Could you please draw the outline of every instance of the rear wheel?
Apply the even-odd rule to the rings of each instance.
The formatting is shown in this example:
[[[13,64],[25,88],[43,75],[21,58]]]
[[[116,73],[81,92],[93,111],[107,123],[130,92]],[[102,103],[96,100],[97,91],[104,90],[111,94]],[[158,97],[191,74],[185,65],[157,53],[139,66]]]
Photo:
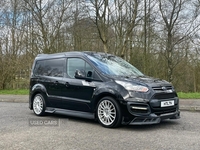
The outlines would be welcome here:
[[[118,103],[112,98],[110,97],[105,97],[103,98],[98,102],[97,107],[97,117],[99,122],[102,126],[110,128],[112,127],[116,127],[120,125],[121,123],[122,117],[121,110]]]
[[[46,109],[44,98],[42,94],[36,94],[33,100],[33,111],[36,115],[41,116],[45,114],[45,107]]]

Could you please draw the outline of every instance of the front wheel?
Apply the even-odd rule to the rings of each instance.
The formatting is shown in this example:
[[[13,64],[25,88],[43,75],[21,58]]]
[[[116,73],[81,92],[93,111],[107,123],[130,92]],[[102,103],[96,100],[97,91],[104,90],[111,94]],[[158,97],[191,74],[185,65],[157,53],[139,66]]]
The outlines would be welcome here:
[[[45,106],[46,108],[45,103],[43,95],[39,94],[36,94],[33,100],[33,111],[37,116],[41,116],[45,114]]]
[[[110,97],[105,97],[103,98],[98,102],[97,107],[97,118],[99,122],[102,126],[110,128],[119,126],[121,123],[122,118],[121,111],[121,110],[118,103],[112,98]]]

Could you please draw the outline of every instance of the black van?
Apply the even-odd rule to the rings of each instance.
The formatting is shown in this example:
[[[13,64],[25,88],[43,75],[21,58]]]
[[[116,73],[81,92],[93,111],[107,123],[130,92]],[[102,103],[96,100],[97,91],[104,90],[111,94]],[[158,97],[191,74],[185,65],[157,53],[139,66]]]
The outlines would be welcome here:
[[[179,103],[179,99],[173,86],[167,81],[146,76],[133,66],[119,57],[110,54],[91,52],[63,52],[65,53],[47,54],[39,54],[35,59],[32,69],[30,81],[30,88],[29,107],[36,115],[40,116],[46,113],[57,113],[66,115],[91,119],[97,119],[102,126],[107,127],[116,127],[122,124],[138,125],[159,123],[162,119],[176,119],[180,118]]]

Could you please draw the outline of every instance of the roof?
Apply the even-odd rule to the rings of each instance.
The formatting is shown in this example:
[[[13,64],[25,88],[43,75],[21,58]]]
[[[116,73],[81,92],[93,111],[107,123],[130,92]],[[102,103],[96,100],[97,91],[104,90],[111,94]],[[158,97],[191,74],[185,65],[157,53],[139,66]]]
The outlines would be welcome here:
[[[102,52],[85,51],[84,51],[72,51],[68,52],[57,53],[49,54],[38,54],[36,58],[35,58],[36,60],[45,59],[59,58],[66,57],[66,56],[69,57],[80,56],[78,57],[83,56],[83,58],[85,54],[91,55],[91,56],[96,54],[110,56],[114,56],[111,54],[106,54]]]
[[[81,56],[83,56],[84,52],[72,51],[68,52],[57,53],[49,54],[38,54],[36,58],[37,59],[43,59],[47,58],[45,59],[54,58],[59,58],[69,56],[76,56],[74,55],[79,56],[83,55]]]

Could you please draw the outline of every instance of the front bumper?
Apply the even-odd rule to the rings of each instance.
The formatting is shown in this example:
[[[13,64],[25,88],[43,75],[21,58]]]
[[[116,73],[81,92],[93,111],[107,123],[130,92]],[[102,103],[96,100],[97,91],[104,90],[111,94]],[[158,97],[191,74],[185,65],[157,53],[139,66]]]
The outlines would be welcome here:
[[[162,120],[167,119],[178,119],[180,118],[179,101],[179,100],[176,96],[175,98],[158,100],[159,99],[153,99],[149,101],[151,102],[135,102],[131,101],[127,102],[127,108],[130,115],[132,116],[128,124],[133,125],[139,125],[152,124],[156,124],[161,122]],[[168,101],[174,101],[174,104],[166,107],[162,107],[161,104],[162,102],[166,102]]]
[[[131,120],[129,124],[130,125],[142,125],[153,124],[157,124],[161,122],[162,120],[167,119],[179,119],[180,117],[180,112],[179,110],[177,111],[172,113],[168,113],[159,115],[159,116],[154,113],[152,113],[147,116],[139,116],[133,117],[135,118]]]

